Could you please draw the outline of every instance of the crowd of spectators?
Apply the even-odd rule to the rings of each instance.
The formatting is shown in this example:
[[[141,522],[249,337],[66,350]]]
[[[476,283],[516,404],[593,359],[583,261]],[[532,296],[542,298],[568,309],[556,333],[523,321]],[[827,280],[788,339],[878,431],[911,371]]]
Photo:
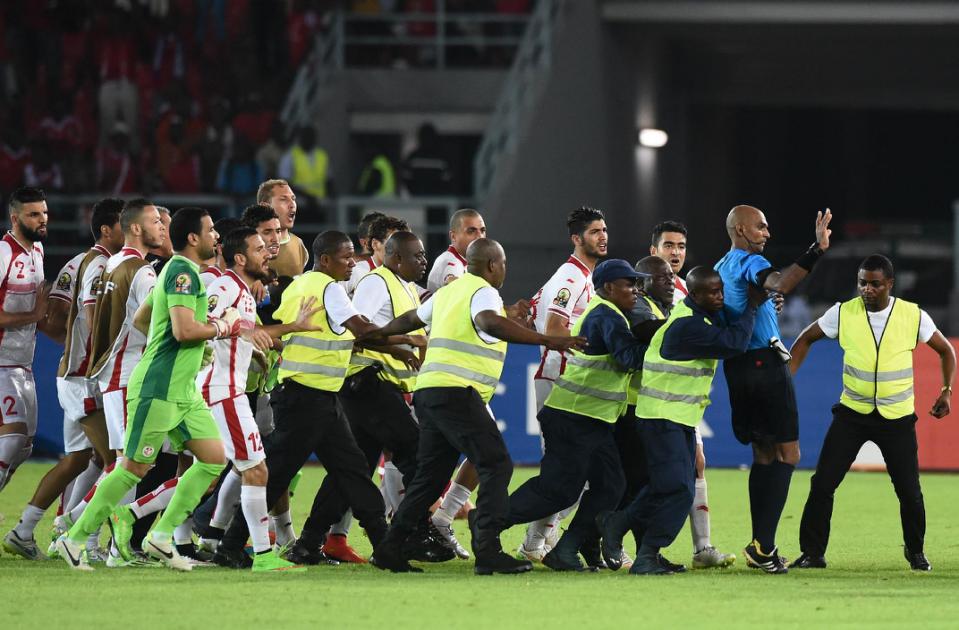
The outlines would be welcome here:
[[[275,175],[287,142],[277,117],[296,70],[333,3],[314,0],[49,0],[5,0],[0,8],[0,189],[9,191],[23,184],[42,187],[49,192],[105,192],[119,195],[136,191],[178,193],[218,192],[248,196],[258,182]]]

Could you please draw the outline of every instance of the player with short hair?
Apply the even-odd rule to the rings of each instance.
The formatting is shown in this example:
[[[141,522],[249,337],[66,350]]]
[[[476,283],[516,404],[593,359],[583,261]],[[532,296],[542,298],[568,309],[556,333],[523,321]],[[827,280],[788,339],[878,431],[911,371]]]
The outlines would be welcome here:
[[[536,331],[546,335],[567,335],[585,309],[594,293],[591,274],[598,261],[607,255],[608,233],[604,215],[600,210],[584,206],[570,212],[566,222],[570,239],[575,249],[530,301],[532,318]],[[575,504],[568,509],[528,524],[526,536],[518,552],[531,561],[541,561],[558,539],[559,522],[574,508]],[[542,347],[540,364],[534,376],[534,387],[537,411],[541,409],[553,386],[554,380],[564,372],[567,355]]]
[[[0,240],[0,470],[0,492],[6,486],[17,469],[30,456],[37,427],[37,400],[32,370],[37,328],[43,330],[47,313],[47,291],[44,286],[43,249],[42,243],[47,237],[48,212],[44,192],[38,188],[24,187],[11,194],[8,207],[12,228]]]
[[[114,458],[109,450],[102,410],[102,399],[95,382],[87,378],[93,309],[106,259],[122,246],[122,231],[119,225],[119,215],[123,205],[122,200],[108,198],[95,203],[91,218],[91,230],[96,241],[93,247],[69,260],[58,276],[55,292],[51,291],[51,298],[68,301],[65,346],[58,370],[57,383],[59,401],[64,412],[64,447],[66,455],[40,481],[17,526],[5,536],[3,549],[34,561],[43,557],[34,539],[34,529],[49,507],[74,479],[88,468],[94,443],[101,463],[111,464]],[[88,491],[95,477],[83,491]]]
[[[128,423],[123,462],[101,482],[87,509],[70,531],[58,538],[55,548],[72,569],[92,570],[77,542],[90,534],[118,504],[122,498],[148,472],[167,437],[174,445],[187,447],[197,460],[181,477],[168,506],[142,544],[148,555],[177,570],[191,570],[193,565],[178,553],[172,542],[173,530],[184,521],[225,465],[223,446],[214,420],[195,383],[203,358],[206,340],[239,336],[243,330],[239,312],[234,308],[227,308],[221,318],[208,320],[205,291],[199,277],[199,262],[213,255],[217,235],[208,212],[200,208],[190,207],[178,210],[171,223],[171,240],[176,253],[157,278],[156,286],[134,317],[134,325],[144,333],[149,326],[147,348],[130,377],[127,398]]]
[[[679,304],[688,294],[685,281],[680,275],[686,259],[688,230],[684,224],[677,221],[667,220],[657,224],[653,227],[649,255],[657,256],[666,261],[672,269],[675,289],[673,296],[673,304]]]
[[[371,222],[367,230],[367,244],[370,254],[357,260],[350,278],[343,284],[348,296],[352,297],[360,280],[375,269],[383,265],[385,254],[385,245],[390,236],[397,231],[409,231],[409,225],[405,220],[395,217],[383,215],[378,217]]]
[[[256,198],[257,203],[269,205],[276,213],[280,221],[279,242],[280,247],[277,257],[271,261],[271,268],[280,276],[296,277],[302,274],[309,260],[309,252],[302,240],[291,231],[295,222],[297,211],[296,196],[287,181],[282,179],[270,179],[259,185]]]
[[[486,236],[486,226],[481,215],[476,209],[464,208],[455,212],[450,219],[450,247],[435,259],[428,275],[426,288],[430,293],[434,293],[441,287],[463,275],[466,269],[466,252],[469,246],[473,241]]]

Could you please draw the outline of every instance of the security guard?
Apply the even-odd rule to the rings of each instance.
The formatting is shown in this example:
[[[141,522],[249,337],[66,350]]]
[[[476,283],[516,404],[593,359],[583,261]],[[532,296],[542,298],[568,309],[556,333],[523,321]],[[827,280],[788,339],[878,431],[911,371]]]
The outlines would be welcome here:
[[[480,237],[467,249],[467,274],[440,289],[428,302],[396,319],[381,330],[382,335],[402,334],[432,324],[427,352],[414,387],[414,404],[420,427],[417,471],[395,516],[385,540],[374,549],[373,564],[395,572],[421,571],[410,565],[402,543],[416,527],[423,512],[442,492],[463,453],[475,464],[481,480],[476,510],[469,513],[476,574],[517,573],[532,570],[530,562],[517,560],[502,551],[499,534],[507,525],[508,487],[513,467],[506,445],[487,405],[498,385],[509,342],[546,346],[562,351],[583,345],[583,337],[545,336],[508,319],[498,289],[505,279],[506,256],[498,242]]]
[[[586,569],[578,557],[581,548],[598,538],[594,518],[601,511],[617,507],[625,487],[622,467],[613,435],[614,425],[625,409],[630,372],[641,368],[646,346],[633,337],[625,314],[635,306],[638,297],[636,280],[647,275],[637,272],[625,260],[611,259],[599,263],[591,274],[596,292],[571,330],[572,335],[586,337],[588,345],[584,352],[573,351],[567,360],[565,371],[558,376],[538,416],[541,425],[545,448],[539,475],[528,480],[512,494],[507,520],[511,524],[530,522],[554,513],[576,502],[585,483],[589,484],[571,523],[557,544],[542,560],[546,566],[559,571],[581,571]]]
[[[880,449],[899,500],[906,559],[913,570],[928,571],[931,567],[924,554],[925,510],[919,479],[913,381],[913,350],[921,340],[939,354],[943,382],[941,391],[929,414],[938,419],[949,414],[956,359],[952,346],[937,329],[932,319],[915,304],[889,296],[894,284],[894,268],[888,258],[872,254],[860,264],[857,282],[859,297],[834,306],[804,330],[792,347],[791,371],[795,374],[804,360],[811,344],[825,337],[837,338],[844,352],[843,390],[838,404],[832,407],[833,420],[824,441],[803,513],[800,528],[801,555],[790,566],[794,568],[826,568],[825,553],[829,537],[834,494],[865,441],[873,441]]]
[[[364,168],[360,176],[357,186],[359,194],[373,197],[384,198],[395,197],[397,193],[396,174],[391,162],[384,154],[379,153],[374,155],[370,161]]]
[[[313,242],[314,269],[296,278],[284,292],[274,317],[285,324],[296,318],[302,301],[311,296],[316,297],[317,318],[323,318],[323,331],[285,335],[279,372],[280,387],[274,391],[273,402],[276,427],[266,451],[269,474],[267,501],[271,508],[312,453],[316,455],[334,480],[373,544],[379,542],[386,533],[383,498],[370,478],[366,458],[354,438],[336,396],[346,378],[354,343],[379,332],[378,328],[356,311],[339,282],[348,279],[354,265],[352,240],[344,233],[330,230],[319,234]],[[217,549],[214,562],[231,567],[237,554],[241,554],[248,535],[244,518],[238,513]],[[337,522],[337,507],[328,502],[323,511],[312,516],[325,522]]]
[[[755,287],[750,288],[749,305],[736,323],[725,327],[717,316],[723,309],[723,283],[718,273],[705,267],[696,267],[687,274],[688,297],[674,307],[667,322],[654,335],[646,352],[636,407],[637,427],[648,461],[649,481],[633,502],[623,510],[602,513],[596,518],[603,537],[602,551],[607,564],[613,571],[621,566],[623,535],[635,526],[643,530],[641,545],[629,573],[635,574],[669,574],[681,569],[665,560],[658,551],[671,544],[684,524],[693,500],[695,488],[695,427],[702,421],[718,360],[743,352],[751,335],[757,306],[766,299],[765,292]]]

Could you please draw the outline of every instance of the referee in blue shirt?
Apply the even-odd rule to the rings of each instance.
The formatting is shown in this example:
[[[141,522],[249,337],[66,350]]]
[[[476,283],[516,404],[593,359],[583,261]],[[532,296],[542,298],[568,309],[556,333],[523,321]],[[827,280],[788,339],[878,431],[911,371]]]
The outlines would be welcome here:
[[[742,444],[752,444],[753,460],[749,480],[749,492],[753,539],[744,551],[747,565],[771,573],[786,573],[787,569],[775,543],[776,531],[787,497],[792,473],[800,458],[798,435],[798,413],[794,388],[788,366],[788,352],[779,340],[780,334],[775,307],[771,301],[766,301],[759,308],[746,353],[724,361],[724,371],[728,385],[734,434]],[[816,242],[793,263],[780,271],[775,268],[762,254],[771,235],[765,216],[758,208],[738,204],[727,214],[726,225],[732,248],[715,266],[724,281],[726,307],[735,319],[747,309],[749,285],[784,294],[790,293],[811,271],[818,260],[829,247],[831,210],[817,213],[815,229]]]

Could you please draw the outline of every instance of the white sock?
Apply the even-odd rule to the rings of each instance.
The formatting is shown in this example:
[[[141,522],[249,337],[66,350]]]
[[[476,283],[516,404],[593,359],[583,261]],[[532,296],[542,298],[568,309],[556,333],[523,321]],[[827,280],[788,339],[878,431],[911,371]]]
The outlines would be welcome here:
[[[690,511],[690,527],[694,548],[694,553],[710,546],[710,520],[707,495],[707,484],[705,478],[699,479],[695,479],[695,495],[693,505]]]
[[[218,492],[216,505],[209,524],[212,527],[224,530],[228,528],[235,514],[236,509],[241,501],[241,476],[234,467],[224,479]]]
[[[13,529],[21,539],[26,540],[32,539],[34,535],[34,531],[37,525],[44,515],[46,510],[27,503],[17,526]]]
[[[136,485],[127,492],[118,504],[119,505],[126,505],[130,504],[134,502],[136,498]]]
[[[65,511],[69,510],[76,506],[83,499],[93,486],[100,478],[103,472],[101,468],[91,461],[88,466],[74,481],[73,489],[71,494],[67,496],[67,501],[64,507]]]
[[[331,528],[331,534],[338,535],[347,536],[349,532],[353,519],[352,509],[348,509],[344,514],[344,515],[339,522],[334,524]]]
[[[271,548],[268,525],[269,521],[265,486],[258,486],[242,485],[240,495],[240,499],[244,516],[248,526],[255,553],[267,551]]]
[[[109,466],[102,470],[98,476],[95,482],[84,495],[78,495],[79,488],[75,488],[74,497],[71,497],[71,503],[73,503],[68,515],[72,522],[76,522],[79,519],[96,490],[97,486],[115,467],[119,463],[118,459],[117,464]]]
[[[528,524],[525,539],[523,545],[528,550],[538,549],[543,547],[547,533],[558,515],[554,514],[532,522]]]
[[[275,515],[270,518],[274,527],[276,545],[283,546],[295,542],[296,538],[292,523],[292,519],[289,509],[281,514]]]
[[[191,515],[187,519],[175,528],[173,535],[174,542],[178,545],[185,544],[191,544],[193,540],[192,530],[193,520]]]
[[[391,517],[397,510],[405,494],[405,488],[403,484],[403,475],[391,461],[385,462],[383,477],[381,485],[381,492],[383,496],[387,511],[387,516]]]
[[[473,491],[453,481],[446,494],[443,498],[441,504],[432,517],[433,522],[439,525],[450,525],[459,511],[470,498]]]
[[[130,503],[131,510],[138,519],[150,514],[156,513],[167,507],[174,493],[179,478],[174,478],[166,481],[151,492]]]
[[[75,476],[65,487],[59,498],[58,502],[57,515],[60,515],[67,511],[67,504],[73,493],[73,489],[76,483],[77,479]]]
[[[86,549],[89,551],[93,551],[99,548],[100,534],[100,527],[98,527],[96,531],[88,536],[86,544]]]
[[[15,433],[0,435],[0,491],[6,486],[13,474],[19,464],[18,461],[25,444],[28,439],[26,435]]]

